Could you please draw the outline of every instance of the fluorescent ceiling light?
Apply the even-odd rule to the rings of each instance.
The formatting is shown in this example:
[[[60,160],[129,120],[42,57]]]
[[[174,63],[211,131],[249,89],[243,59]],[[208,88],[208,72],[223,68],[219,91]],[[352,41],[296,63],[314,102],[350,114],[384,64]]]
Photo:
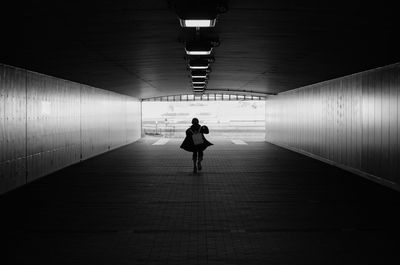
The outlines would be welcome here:
[[[190,60],[189,61],[189,68],[192,69],[207,69],[209,67],[209,63],[208,60],[202,59],[192,59]]]
[[[212,49],[208,51],[190,51],[186,50],[187,55],[210,55],[212,50]]]
[[[216,23],[216,19],[180,19],[180,23],[182,27],[214,27]]]
[[[211,42],[201,41],[190,41],[186,43],[185,48],[187,54],[190,55],[210,55],[213,49],[210,43]]]
[[[201,70],[195,70],[191,71],[191,77],[194,78],[207,78],[208,74],[207,71]]]
[[[203,78],[192,78],[192,82],[202,82],[202,83],[206,82],[207,79]]]
[[[206,69],[209,67],[207,66],[189,66],[190,69]]]
[[[205,85],[206,82],[204,81],[195,81],[197,82],[192,82],[193,85]]]

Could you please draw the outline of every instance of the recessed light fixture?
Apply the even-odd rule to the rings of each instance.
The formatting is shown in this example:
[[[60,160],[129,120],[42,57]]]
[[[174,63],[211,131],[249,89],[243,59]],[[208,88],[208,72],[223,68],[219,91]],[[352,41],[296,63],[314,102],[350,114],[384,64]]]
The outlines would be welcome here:
[[[195,83],[206,83],[207,79],[205,78],[192,78],[192,82]]]
[[[196,93],[203,93],[204,91],[204,89],[194,89],[193,91]]]
[[[181,27],[214,27],[216,23],[216,18],[212,19],[180,19],[180,23]]]
[[[186,49],[186,53],[189,55],[209,55],[211,53],[212,49],[212,47],[210,50],[206,51],[197,50],[191,51]]]
[[[209,67],[207,66],[190,66],[190,69],[206,69]]]
[[[197,92],[202,93],[205,91],[205,88],[193,88],[193,92]]]
[[[193,92],[198,93],[202,93],[206,90],[204,89],[193,89]]]
[[[210,43],[204,42],[187,42],[185,48],[187,54],[190,55],[210,55],[212,51],[213,48],[212,48]]]
[[[207,75],[193,75],[190,77],[195,78],[207,78]]]
[[[190,60],[189,61],[189,68],[192,69],[207,69],[209,66],[209,62],[207,60],[201,59],[192,59]]]
[[[192,70],[191,73],[191,77],[194,78],[207,78],[208,74],[206,70]]]

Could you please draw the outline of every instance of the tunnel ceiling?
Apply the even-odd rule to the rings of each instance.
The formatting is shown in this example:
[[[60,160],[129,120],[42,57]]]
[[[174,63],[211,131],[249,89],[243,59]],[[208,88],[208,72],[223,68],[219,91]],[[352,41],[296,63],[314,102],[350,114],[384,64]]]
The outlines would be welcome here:
[[[37,1],[15,2],[14,6],[2,6],[2,35],[0,55],[0,62],[137,97],[148,97],[191,92],[183,41],[190,32],[181,26],[170,1],[155,0],[133,1],[105,1],[99,0],[89,4],[83,1],[55,1],[48,3]],[[397,9],[384,0],[368,6],[364,1],[337,1],[298,1],[232,0],[228,2],[229,11],[219,15],[215,29],[200,29],[201,33],[219,37],[220,46],[213,49],[215,60],[207,89],[229,89],[275,93],[385,65],[399,61],[399,49]]]

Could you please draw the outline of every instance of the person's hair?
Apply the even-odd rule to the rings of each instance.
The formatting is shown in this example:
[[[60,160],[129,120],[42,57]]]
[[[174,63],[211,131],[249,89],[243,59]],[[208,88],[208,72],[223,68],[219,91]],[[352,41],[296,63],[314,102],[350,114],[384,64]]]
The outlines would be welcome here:
[[[194,125],[197,124],[195,125],[199,124],[199,120],[197,118],[193,118],[192,120],[192,124]]]

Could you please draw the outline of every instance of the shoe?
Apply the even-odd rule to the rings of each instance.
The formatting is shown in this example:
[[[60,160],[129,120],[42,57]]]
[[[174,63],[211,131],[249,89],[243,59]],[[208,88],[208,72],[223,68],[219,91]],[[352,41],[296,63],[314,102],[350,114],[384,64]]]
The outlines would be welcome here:
[[[198,167],[194,166],[193,171],[193,173],[197,173],[197,168]]]
[[[197,165],[199,172],[202,168],[202,166],[200,160]]]

